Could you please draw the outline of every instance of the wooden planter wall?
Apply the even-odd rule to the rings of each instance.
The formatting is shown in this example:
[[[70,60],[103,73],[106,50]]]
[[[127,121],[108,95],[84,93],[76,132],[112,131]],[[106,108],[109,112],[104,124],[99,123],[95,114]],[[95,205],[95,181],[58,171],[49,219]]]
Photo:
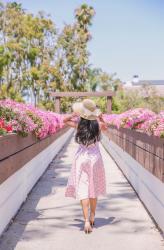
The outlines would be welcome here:
[[[110,126],[107,133],[109,138],[129,154],[145,168],[158,178],[163,182],[164,182],[164,138],[160,138],[155,136],[150,136],[144,133],[133,130],[122,128],[118,129],[114,126]]]
[[[37,139],[33,134],[29,134],[27,137],[23,137],[15,134],[12,134],[0,137],[0,185],[8,178],[12,175],[43,150],[52,143],[59,137],[63,134],[68,130],[68,127],[65,127],[56,132],[54,135],[47,136],[47,137],[41,140]]]

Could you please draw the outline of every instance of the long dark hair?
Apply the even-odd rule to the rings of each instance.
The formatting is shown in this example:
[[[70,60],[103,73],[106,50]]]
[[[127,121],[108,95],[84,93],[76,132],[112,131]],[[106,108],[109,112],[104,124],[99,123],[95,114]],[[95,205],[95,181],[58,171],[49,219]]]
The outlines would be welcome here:
[[[100,130],[99,125],[97,120],[88,120],[81,117],[79,123],[78,122],[77,132],[75,136],[75,140],[78,144],[82,144],[86,146],[90,145],[91,144],[96,143],[96,141],[100,141]]]

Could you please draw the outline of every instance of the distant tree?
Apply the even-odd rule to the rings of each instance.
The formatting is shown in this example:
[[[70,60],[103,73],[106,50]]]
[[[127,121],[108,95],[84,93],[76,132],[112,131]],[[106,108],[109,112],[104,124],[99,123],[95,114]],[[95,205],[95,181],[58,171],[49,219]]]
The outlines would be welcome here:
[[[100,68],[89,68],[88,72],[87,87],[88,90],[96,91],[97,90],[102,91],[106,91],[111,90],[115,92],[119,89],[121,88],[122,84],[120,80],[121,79],[116,78],[116,73],[112,74],[108,74],[107,72],[102,71],[102,69]]]
[[[95,12],[93,7],[83,4],[76,9],[74,15],[74,22],[71,24],[66,24],[62,30],[58,33],[56,26],[50,17],[41,11],[36,15],[26,12],[21,5],[14,1],[5,4],[0,1],[0,98],[5,98],[9,97],[21,101],[28,96],[35,99],[36,104],[47,109],[54,109],[54,101],[50,95],[50,91],[103,91],[112,90],[117,92],[122,83],[116,76],[116,74],[109,74],[98,68],[92,68],[89,62],[89,58],[88,43],[91,39],[90,28]],[[64,111],[70,108],[73,98],[62,99],[62,100],[62,107]],[[99,105],[105,110],[106,101],[105,98],[100,98]]]
[[[141,106],[148,108],[154,111],[155,112],[161,112],[159,111],[164,110],[164,97],[159,96],[159,95],[155,86],[151,86],[148,82],[147,84],[144,84],[139,90],[139,94],[143,99]]]
[[[41,12],[36,16],[26,13],[22,8],[21,4],[15,2],[5,4],[1,3],[0,8],[0,79],[1,87],[0,91],[2,96],[3,91],[3,97],[9,96],[11,98],[16,98],[25,95],[25,90],[28,90],[30,95],[34,96],[36,92],[38,102],[41,99],[46,100],[49,86],[55,90],[55,86],[53,84],[55,76],[55,71],[51,64],[52,63],[55,45],[56,30],[54,24],[51,19],[50,19]]]
[[[125,111],[129,109],[141,107],[144,108],[152,109],[151,110],[158,113],[159,112],[162,110],[164,110],[164,98],[157,95],[157,93],[155,89],[150,86],[143,86],[143,87],[136,89],[127,89],[117,91],[115,96],[113,97],[112,106],[112,111],[115,113],[120,113]]]
[[[70,90],[86,90],[86,82],[88,78],[88,74],[89,64],[88,62],[89,54],[87,50],[87,44],[91,37],[89,31],[89,27],[91,24],[91,20],[95,13],[93,8],[83,3],[79,8],[75,10],[75,22],[71,25],[66,25],[63,29],[59,37],[58,42],[58,46],[59,50],[57,52],[57,62],[60,63],[62,73],[64,78],[63,80],[69,91]]]

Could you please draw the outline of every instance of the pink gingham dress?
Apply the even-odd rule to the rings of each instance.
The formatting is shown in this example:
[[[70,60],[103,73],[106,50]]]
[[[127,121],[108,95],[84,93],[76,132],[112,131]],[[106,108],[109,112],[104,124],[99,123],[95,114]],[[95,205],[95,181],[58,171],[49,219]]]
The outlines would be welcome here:
[[[80,200],[88,198],[96,198],[100,195],[105,195],[106,193],[106,184],[105,171],[99,147],[99,143],[97,142],[94,144],[92,144],[87,147],[83,145],[80,144],[74,158],[74,161],[71,170],[70,176],[69,176],[65,194],[66,197],[72,197],[76,199]]]

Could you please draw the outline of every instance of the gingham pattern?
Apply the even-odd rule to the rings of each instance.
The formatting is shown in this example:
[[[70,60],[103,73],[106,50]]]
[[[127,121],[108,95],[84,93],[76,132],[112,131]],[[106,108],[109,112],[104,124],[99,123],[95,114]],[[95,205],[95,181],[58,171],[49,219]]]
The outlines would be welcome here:
[[[88,198],[96,198],[100,195],[105,195],[106,193],[106,185],[105,170],[103,164],[102,157],[99,148],[99,146],[98,141],[96,144],[92,145],[87,148],[86,146],[80,145],[75,155],[75,157],[71,170],[70,176],[69,176],[65,194],[66,197],[72,197],[76,199],[80,200]]]

